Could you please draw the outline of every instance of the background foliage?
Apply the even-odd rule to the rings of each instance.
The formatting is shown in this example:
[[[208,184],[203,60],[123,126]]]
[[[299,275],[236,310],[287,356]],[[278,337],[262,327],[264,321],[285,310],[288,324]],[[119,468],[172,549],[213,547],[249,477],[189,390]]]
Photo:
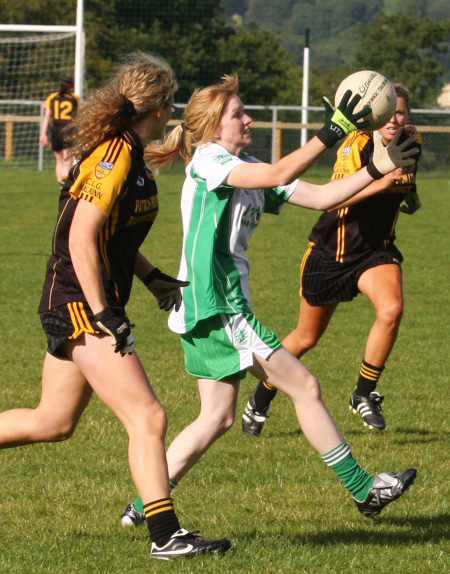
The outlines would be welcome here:
[[[241,83],[241,95],[246,102],[256,104],[300,105],[301,101],[301,70],[305,29],[311,29],[311,81],[310,104],[319,105],[323,94],[331,95],[339,82],[348,72],[363,67],[374,68],[394,80],[404,82],[413,92],[415,106],[433,105],[444,81],[450,79],[448,52],[450,25],[447,0],[306,0],[293,2],[289,0],[189,0],[85,0],[85,26],[87,37],[87,86],[92,88],[102,83],[121,54],[137,49],[159,52],[172,63],[181,82],[177,100],[185,102],[193,89],[216,81],[225,73],[238,72]],[[4,23],[71,24],[75,22],[75,0],[0,0],[0,21]]]

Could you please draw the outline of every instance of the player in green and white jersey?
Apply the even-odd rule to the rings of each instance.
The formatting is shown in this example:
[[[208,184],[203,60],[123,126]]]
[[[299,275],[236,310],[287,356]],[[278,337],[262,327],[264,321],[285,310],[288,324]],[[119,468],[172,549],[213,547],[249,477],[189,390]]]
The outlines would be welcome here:
[[[415,468],[398,473],[382,473],[375,478],[364,471],[354,458],[322,401],[319,382],[252,313],[248,289],[249,265],[245,255],[249,240],[264,212],[278,213],[284,203],[321,210],[329,209],[357,193],[374,180],[398,166],[410,164],[409,153],[403,151],[415,138],[397,146],[398,136],[387,149],[377,144],[370,164],[346,179],[315,185],[297,179],[327,147],[356,127],[365,124],[352,113],[359,97],[352,98],[348,92],[337,109],[329,116],[323,128],[306,145],[271,165],[240,154],[251,143],[250,118],[237,94],[238,78],[226,76],[222,83],[195,92],[189,101],[181,127],[175,128],[163,144],[150,150],[153,165],[163,165],[179,157],[189,160],[181,201],[184,234],[182,259],[178,279],[190,282],[183,290],[183,301],[178,310],[173,310],[169,320],[170,328],[181,335],[187,371],[198,379],[201,407],[200,415],[174,439],[167,452],[169,475],[173,485],[181,479],[211,445],[233,425],[240,380],[249,372],[286,393],[293,402],[303,433],[322,458],[336,473],[353,496],[359,510],[366,516],[378,515],[384,506],[404,493],[416,476]],[[128,513],[124,513],[123,522],[135,522]],[[190,144],[195,146],[195,153],[191,155]]]

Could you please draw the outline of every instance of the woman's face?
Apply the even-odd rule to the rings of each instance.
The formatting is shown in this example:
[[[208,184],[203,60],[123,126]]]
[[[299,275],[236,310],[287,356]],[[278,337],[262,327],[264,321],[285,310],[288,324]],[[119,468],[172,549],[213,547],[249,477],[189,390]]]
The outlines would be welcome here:
[[[381,128],[377,131],[381,134],[383,142],[386,145],[391,141],[397,132],[400,127],[404,127],[408,122],[409,118],[409,115],[405,99],[402,97],[398,96],[396,109],[391,119]]]
[[[215,141],[220,144],[233,154],[238,155],[243,148],[252,143],[250,131],[250,125],[253,119],[244,112],[244,107],[242,102],[238,96],[233,94],[228,100],[224,108],[217,132],[215,136]]]

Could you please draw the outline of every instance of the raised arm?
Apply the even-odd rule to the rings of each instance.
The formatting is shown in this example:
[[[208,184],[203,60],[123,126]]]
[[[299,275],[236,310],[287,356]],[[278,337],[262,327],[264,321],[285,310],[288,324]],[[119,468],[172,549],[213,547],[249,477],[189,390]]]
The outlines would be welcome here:
[[[274,187],[289,184],[304,173],[325,150],[334,146],[336,142],[344,137],[352,130],[365,127],[367,123],[363,118],[370,110],[365,109],[355,114],[354,109],[361,97],[357,95],[350,100],[351,92],[347,91],[344,95],[337,109],[332,108],[328,100],[324,98],[325,112],[326,119],[324,125],[313,138],[302,147],[281,159],[274,164],[260,163],[246,163],[236,166],[230,173],[225,183],[231,186],[252,189]]]

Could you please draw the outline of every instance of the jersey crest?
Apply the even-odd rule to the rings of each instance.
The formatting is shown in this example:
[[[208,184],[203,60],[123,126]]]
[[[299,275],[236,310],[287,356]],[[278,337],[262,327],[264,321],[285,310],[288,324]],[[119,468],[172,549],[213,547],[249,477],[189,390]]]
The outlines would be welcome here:
[[[112,170],[114,166],[114,163],[107,162],[105,161],[101,161],[96,165],[95,170],[95,174],[98,180],[99,179],[103,179],[109,175]]]

